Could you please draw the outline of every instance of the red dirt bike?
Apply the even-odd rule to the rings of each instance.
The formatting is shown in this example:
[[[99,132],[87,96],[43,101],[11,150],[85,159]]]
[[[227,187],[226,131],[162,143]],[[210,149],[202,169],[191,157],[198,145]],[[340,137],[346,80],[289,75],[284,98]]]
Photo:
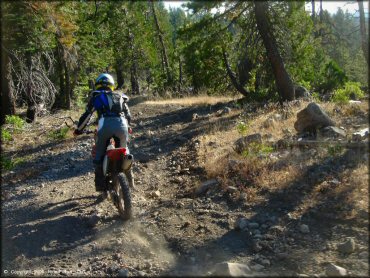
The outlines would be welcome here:
[[[106,188],[107,192],[106,193],[109,200],[110,198],[118,210],[120,217],[125,220],[132,218],[133,215],[132,210],[132,203],[130,189],[134,187],[134,183],[132,171],[133,155],[128,153],[126,148],[116,148],[116,142],[118,145],[119,139],[114,136],[107,141],[107,147],[103,162],[103,171],[105,178]],[[93,131],[86,131],[83,133],[94,133],[95,143],[97,138],[97,130]],[[95,146],[94,144],[91,153],[94,160],[95,154]]]

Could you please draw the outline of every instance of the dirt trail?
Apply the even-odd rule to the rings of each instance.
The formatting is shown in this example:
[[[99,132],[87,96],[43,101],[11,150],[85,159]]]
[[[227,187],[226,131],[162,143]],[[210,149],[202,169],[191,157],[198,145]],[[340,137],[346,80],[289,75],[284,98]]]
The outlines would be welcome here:
[[[294,260],[294,253],[304,254],[308,250],[302,242],[312,240],[317,247],[317,254],[326,248],[325,238],[315,237],[315,241],[307,235],[296,237],[296,243],[290,242],[292,257],[284,250],[276,255],[275,239],[283,232],[278,225],[279,212],[275,209],[265,210],[262,205],[255,208],[233,202],[225,192],[218,192],[213,197],[192,198],[192,188],[206,179],[202,168],[197,165],[196,150],[199,144],[197,136],[202,134],[213,124],[208,121],[203,123],[191,121],[194,114],[202,115],[215,112],[226,104],[198,106],[191,108],[173,104],[149,107],[135,98],[130,107],[136,124],[130,148],[136,159],[134,171],[137,190],[132,193],[136,218],[125,222],[120,220],[114,207],[109,201],[98,202],[94,191],[92,166],[90,152],[93,139],[87,135],[53,144],[47,144],[36,150],[28,150],[33,156],[33,161],[6,175],[2,186],[3,190],[2,221],[3,234],[2,273],[7,275],[88,276],[110,275],[114,276],[197,275],[211,274],[215,265],[225,261],[256,265],[260,267],[254,268],[256,275],[296,275],[302,271],[302,265]],[[234,223],[239,216],[250,217],[254,222],[263,223],[260,228],[263,234],[270,227],[276,227],[275,232],[265,239],[263,247],[256,246],[256,238],[251,234],[234,230]],[[226,121],[221,117],[216,120],[220,130],[235,122],[235,117],[231,115]],[[363,225],[353,227],[353,234],[358,228],[365,245],[367,236]],[[363,275],[369,268],[357,264],[357,275]],[[337,229],[345,229],[339,224]]]

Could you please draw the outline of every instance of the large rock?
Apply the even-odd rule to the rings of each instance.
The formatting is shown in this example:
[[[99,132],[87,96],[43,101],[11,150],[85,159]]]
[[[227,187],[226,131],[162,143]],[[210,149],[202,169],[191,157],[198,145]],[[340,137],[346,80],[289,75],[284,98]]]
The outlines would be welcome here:
[[[247,149],[249,144],[254,143],[262,144],[262,137],[260,133],[256,133],[254,134],[240,138],[235,142],[234,146],[235,146],[234,150],[238,153],[242,153],[245,149]]]
[[[295,86],[294,87],[295,93],[295,97],[296,99],[301,98],[310,98],[310,96],[311,96],[309,92],[306,88],[302,86],[297,85]]]
[[[294,125],[294,128],[299,132],[304,132],[308,131],[310,132],[319,128],[330,126],[335,126],[335,123],[329,117],[323,109],[317,104],[313,102],[312,102],[304,109],[297,113],[297,120]]]
[[[236,263],[224,262],[216,265],[212,274],[216,276],[230,276],[234,277],[253,276],[254,272],[250,269],[251,268],[247,265]]]

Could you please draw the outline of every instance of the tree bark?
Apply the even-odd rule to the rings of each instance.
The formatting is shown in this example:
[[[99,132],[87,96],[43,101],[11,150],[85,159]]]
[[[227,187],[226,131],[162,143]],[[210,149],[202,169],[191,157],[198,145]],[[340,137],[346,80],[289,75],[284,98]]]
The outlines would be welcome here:
[[[257,25],[257,27],[262,38],[273,72],[278,92],[280,96],[280,102],[294,100],[294,88],[293,83],[288,73],[285,68],[283,61],[279,52],[277,44],[274,36],[272,32],[272,27],[269,21],[267,13],[268,7],[267,2],[258,1],[254,1],[254,8]]]
[[[182,88],[183,81],[183,77],[182,62],[180,54],[178,58],[179,68],[179,78],[178,91],[180,92]]]
[[[172,78],[171,74],[170,69],[167,52],[164,42],[163,36],[162,33],[163,33],[160,28],[155,9],[154,2],[153,0],[150,0],[151,6],[152,11],[157,32],[161,47],[161,50],[163,61],[164,66],[166,73],[167,82],[170,83],[172,82]]]
[[[116,61],[115,70],[116,70],[117,78],[117,87],[118,89],[122,89],[122,88],[124,84],[124,77],[122,67],[120,62],[118,61]]]
[[[311,17],[313,22],[315,22],[315,15],[316,17],[315,12],[316,14],[315,9],[315,1],[313,0],[311,0],[312,10],[312,12]]]
[[[242,95],[247,96],[248,94],[248,93],[240,83],[238,82],[236,77],[229,64],[227,57],[226,51],[223,47],[223,58],[225,66],[226,67],[227,73],[229,77],[230,78],[233,85]]]
[[[369,67],[369,44],[368,37],[366,33],[366,29],[365,18],[363,2],[364,1],[358,0],[359,9],[360,17],[360,25],[361,41],[362,47],[366,62],[368,62],[367,63]]]
[[[64,66],[65,82],[65,108],[69,110],[71,107],[71,100],[72,90],[71,85],[70,74],[68,66],[66,61],[64,61],[63,68]]]
[[[9,56],[6,50],[2,46],[1,57],[1,73],[2,71],[1,78],[1,92],[0,115],[0,123],[3,124],[5,123],[5,119],[6,115],[14,115],[15,113],[15,103],[14,96],[10,82],[11,75],[10,70],[10,63]]]

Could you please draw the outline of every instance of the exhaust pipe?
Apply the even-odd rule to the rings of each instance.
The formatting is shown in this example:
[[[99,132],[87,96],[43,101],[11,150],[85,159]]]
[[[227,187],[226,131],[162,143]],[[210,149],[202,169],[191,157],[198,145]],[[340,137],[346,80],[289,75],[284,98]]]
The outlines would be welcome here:
[[[133,163],[134,158],[132,154],[127,154],[124,158],[123,160],[122,167],[124,171],[126,171],[130,169]]]

